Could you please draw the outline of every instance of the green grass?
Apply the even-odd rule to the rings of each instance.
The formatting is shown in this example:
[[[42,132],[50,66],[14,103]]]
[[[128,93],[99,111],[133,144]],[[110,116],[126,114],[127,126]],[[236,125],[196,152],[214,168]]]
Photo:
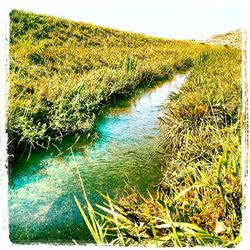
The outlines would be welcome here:
[[[162,145],[165,149],[164,177],[159,184],[159,188],[156,195],[150,195],[149,199],[135,192],[130,196],[115,201],[103,195],[104,205],[96,205],[102,212],[94,212],[98,219],[107,223],[105,230],[110,233],[113,237],[109,244],[114,245],[139,246],[153,246],[157,247],[170,246],[182,247],[199,246],[216,246],[231,247],[237,245],[241,241],[242,205],[243,199],[242,194],[241,171],[241,136],[244,123],[244,116],[241,109],[241,51],[234,49],[211,51],[197,60],[187,80],[177,93],[171,93],[166,108],[166,114],[162,119],[163,135],[161,139]]]
[[[63,135],[76,131],[91,132],[99,109],[115,95],[129,93],[139,85],[152,83],[163,78],[168,78],[180,71],[184,71],[193,66],[194,62],[200,54],[212,48],[211,46],[187,41],[170,40],[151,37],[135,33],[118,31],[113,29],[42,15],[38,15],[17,10],[13,10],[10,14],[10,72],[9,76],[10,86],[7,129],[9,136],[9,142],[14,141],[16,145],[26,145],[32,148],[37,146],[48,147],[52,140],[61,139]]]
[[[166,114],[162,119],[163,134],[161,140],[165,155],[164,166],[164,178],[160,181],[157,193],[146,198],[135,192],[129,196],[116,201],[103,194],[104,204],[97,205],[98,210],[90,204],[83,188],[86,205],[85,210],[75,196],[76,203],[96,243],[100,245],[143,246],[235,246],[241,239],[240,233],[242,217],[241,148],[241,137],[244,119],[241,109],[241,50],[221,46],[214,46],[201,43],[155,38],[139,34],[120,31],[43,15],[39,15],[13,10],[10,14],[10,86],[7,128],[10,142],[14,141],[20,145],[49,147],[50,141],[60,139],[65,134],[77,131],[91,132],[100,108],[115,95],[127,94],[140,85],[151,84],[160,79],[169,78],[179,72],[191,70],[188,79],[177,93],[171,93],[166,108]]]

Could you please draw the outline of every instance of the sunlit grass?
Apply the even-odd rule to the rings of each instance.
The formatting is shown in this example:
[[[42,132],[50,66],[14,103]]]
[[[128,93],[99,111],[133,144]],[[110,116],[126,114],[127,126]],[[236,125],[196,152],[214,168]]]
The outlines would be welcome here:
[[[64,134],[80,130],[86,132],[92,131],[100,107],[116,94],[128,94],[141,84],[151,84],[159,79],[169,78],[179,72],[190,70],[190,74],[186,82],[177,93],[170,93],[165,116],[161,118],[163,131],[161,139],[165,157],[164,164],[164,178],[160,181],[157,193],[146,198],[138,193],[133,193],[133,199],[126,198],[116,201],[103,194],[104,204],[98,204],[96,209],[89,201],[82,184],[86,207],[82,206],[77,197],[75,197],[76,204],[97,245],[144,246],[219,246],[234,246],[239,243],[242,217],[241,148],[241,136],[244,125],[244,117],[241,110],[241,50],[185,41],[169,40],[150,37],[139,34],[118,31],[72,21],[13,10],[10,15],[10,87],[7,130],[9,134],[9,139],[24,145],[48,147],[51,141],[62,138]]]
[[[108,243],[113,245],[144,246],[164,247],[169,246],[183,247],[198,246],[216,246],[231,247],[237,245],[241,239],[242,206],[241,159],[241,135],[244,124],[244,115],[241,110],[241,53],[237,50],[229,50],[209,53],[197,60],[187,80],[178,92],[170,94],[170,100],[166,106],[166,113],[162,120],[162,126],[164,130],[162,137],[162,145],[165,149],[165,158],[164,177],[159,184],[158,193],[147,198],[135,192],[132,200],[129,196],[119,200],[115,201],[104,195],[104,205],[96,205],[102,212],[96,212],[100,219],[107,222],[107,232],[112,232],[114,238]]]
[[[186,70],[193,66],[194,62],[202,52],[212,49],[212,46],[186,41],[170,40],[150,37],[136,33],[124,32],[68,20],[13,10],[10,14],[10,73],[9,77],[10,85],[7,131],[10,141],[14,140],[20,144],[34,147],[39,146],[48,147],[51,141],[62,138],[66,133],[77,131],[88,132],[92,130],[99,109],[113,96],[117,94],[128,94],[139,85],[151,83],[163,78],[169,78],[178,72]]]

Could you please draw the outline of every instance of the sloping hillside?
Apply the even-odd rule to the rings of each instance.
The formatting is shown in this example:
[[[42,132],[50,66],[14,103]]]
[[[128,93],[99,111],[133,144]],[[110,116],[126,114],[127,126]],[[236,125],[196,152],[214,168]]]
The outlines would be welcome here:
[[[241,48],[242,46],[242,42],[243,30],[237,29],[239,30],[232,31],[227,33],[215,35],[210,38],[206,39],[203,40],[206,42],[212,44],[218,45],[222,45],[234,48]]]
[[[114,245],[167,247],[214,246],[233,247],[241,241],[242,212],[241,138],[244,121],[241,106],[241,50],[233,48],[239,46],[241,37],[239,32],[215,36],[206,42],[224,46],[215,46],[199,42],[170,40],[150,37],[139,34],[120,31],[63,19],[13,10],[10,14],[10,87],[8,117],[8,131],[10,140],[32,147],[38,146],[47,147],[52,140],[60,139],[67,133],[78,131],[88,132],[92,129],[99,111],[114,95],[128,94],[141,84],[151,84],[160,79],[167,79],[177,73],[192,69],[187,80],[180,88],[178,92],[171,93],[166,108],[166,113],[162,119],[162,133],[161,137],[164,159],[162,166],[164,176],[156,193],[146,198],[135,192],[128,197],[115,201],[104,195],[106,202],[98,206],[99,211],[95,213],[84,190],[84,210],[75,196],[76,203],[93,237],[99,245],[104,244]]]
[[[168,78],[177,72],[190,68],[202,52],[208,50],[210,46],[192,42],[161,39],[134,33],[117,31],[113,29],[100,27],[95,25],[76,22],[54,17],[29,13],[17,10],[13,10],[10,14],[10,88],[8,118],[8,128],[9,138],[35,147],[36,145],[47,146],[51,140],[61,138],[64,134],[79,130],[84,131],[91,131],[97,112],[101,105],[109,100],[111,96],[120,93],[127,93],[140,84],[151,83],[162,78]]]

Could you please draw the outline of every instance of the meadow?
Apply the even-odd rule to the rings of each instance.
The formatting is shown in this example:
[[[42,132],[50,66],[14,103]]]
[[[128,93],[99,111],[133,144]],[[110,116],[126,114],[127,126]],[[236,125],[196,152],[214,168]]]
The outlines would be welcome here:
[[[242,205],[242,186],[241,145],[243,126],[241,72],[242,60],[241,50],[227,46],[216,46],[202,42],[171,40],[146,36],[142,34],[120,31],[43,15],[38,15],[17,10],[10,12],[10,68],[9,79],[10,83],[7,130],[9,137],[9,145],[13,144],[16,151],[25,148],[31,150],[36,147],[48,148],[53,141],[60,140],[64,135],[80,131],[90,136],[98,113],[115,96],[128,95],[138,86],[155,84],[158,80],[169,79],[178,73],[190,71],[189,77],[179,91],[171,93],[165,108],[165,116],[161,118],[161,126],[164,132],[160,139],[164,155],[163,170],[164,178],[160,179],[156,194],[149,194],[147,198],[135,191],[129,196],[114,200],[103,194],[104,204],[97,204],[98,210],[89,202],[83,186],[83,191],[86,204],[81,204],[75,196],[76,203],[96,243],[100,245],[106,244],[128,246],[195,246],[199,245],[233,247],[241,241]]]
[[[32,14],[17,10],[13,10],[10,14],[10,69],[9,78],[10,86],[7,130],[10,138],[10,143],[31,149],[40,146],[47,148],[51,141],[60,140],[63,135],[77,131],[91,132],[99,109],[115,95],[128,93],[139,85],[152,83],[163,78],[169,78],[178,72],[186,70],[193,66],[195,60],[203,51],[207,50],[212,46],[188,41],[169,40],[150,37],[140,34],[119,31],[53,17]]]

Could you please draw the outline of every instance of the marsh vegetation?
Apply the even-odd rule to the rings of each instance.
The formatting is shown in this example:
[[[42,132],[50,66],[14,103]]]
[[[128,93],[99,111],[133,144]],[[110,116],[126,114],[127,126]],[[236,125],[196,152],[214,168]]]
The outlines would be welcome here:
[[[127,246],[223,246],[232,247],[241,241],[242,207],[242,186],[241,143],[244,124],[244,115],[242,111],[242,98],[241,73],[242,61],[240,49],[197,42],[161,39],[134,33],[124,32],[63,19],[13,10],[10,14],[11,27],[10,38],[10,86],[7,129],[9,136],[9,143],[15,144],[15,149],[40,147],[49,148],[51,143],[61,139],[67,134],[80,131],[91,136],[96,123],[96,118],[104,106],[108,104],[113,97],[128,95],[140,86],[150,86],[163,79],[169,79],[178,73],[190,71],[187,80],[177,92],[170,93],[165,108],[165,114],[160,118],[162,132],[159,137],[163,157],[162,162],[163,179],[159,180],[157,191],[146,195],[134,190],[130,195],[114,199],[105,194],[100,194],[104,202],[96,205],[90,203],[83,186],[84,201],[80,202],[79,197],[75,196],[76,204],[95,242],[102,245],[107,244]],[[85,178],[78,171],[80,180]]]
[[[98,109],[114,95],[125,93],[129,93],[140,84],[149,84],[157,80],[171,77],[177,72],[186,70],[190,68],[200,53],[210,48],[210,46],[191,42],[171,40],[149,37],[135,33],[123,32],[82,23],[14,10],[10,14],[10,87],[7,132],[19,143],[33,147],[39,145],[47,148],[50,141],[62,138],[67,133],[78,131],[90,132],[93,127]]]
[[[233,246],[240,242],[240,233],[242,217],[241,148],[242,119],[241,108],[241,54],[238,50],[223,51],[207,53],[205,61],[203,57],[198,60],[189,77],[178,93],[173,93],[166,107],[166,114],[162,119],[162,125],[165,131],[162,140],[165,149],[164,176],[160,182],[158,193],[148,199],[136,192],[131,196],[115,201],[108,197],[103,195],[105,201],[103,205],[97,205],[103,213],[95,212],[85,197],[92,224],[92,234],[99,237],[97,243],[102,244],[107,242],[107,237],[100,238],[110,234],[114,237],[112,244],[123,245],[148,246],[194,246],[198,245],[213,246]],[[97,225],[105,229],[99,233]],[[105,226],[99,223],[105,220]],[[78,202],[79,209],[83,212]]]

